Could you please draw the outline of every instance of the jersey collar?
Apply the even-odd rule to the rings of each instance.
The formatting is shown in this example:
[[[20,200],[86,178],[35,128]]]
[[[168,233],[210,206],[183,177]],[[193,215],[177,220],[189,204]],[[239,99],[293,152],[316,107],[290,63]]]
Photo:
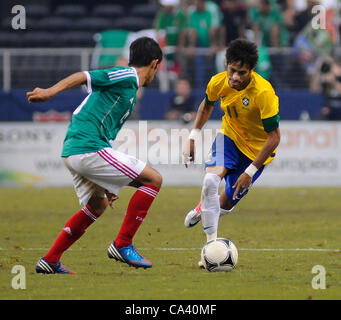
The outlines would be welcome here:
[[[137,72],[137,71],[134,67],[130,67],[132,68],[134,72],[136,77],[137,85],[139,88],[139,78]]]

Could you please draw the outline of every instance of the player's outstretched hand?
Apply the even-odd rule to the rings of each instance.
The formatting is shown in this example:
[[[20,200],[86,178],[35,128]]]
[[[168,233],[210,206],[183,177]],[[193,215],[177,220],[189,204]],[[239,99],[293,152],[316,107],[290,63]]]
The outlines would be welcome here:
[[[188,139],[183,149],[183,155],[184,163],[186,168],[188,167],[188,163],[194,161],[194,140],[190,139]]]
[[[35,88],[33,91],[29,92],[26,93],[28,101],[31,103],[42,102],[46,101],[52,97],[53,96],[50,90],[48,89]]]
[[[237,199],[237,196],[239,192],[242,193],[251,185],[252,179],[249,175],[244,172],[239,177],[236,182],[232,187],[234,189],[236,189],[233,195],[232,199],[235,200]]]

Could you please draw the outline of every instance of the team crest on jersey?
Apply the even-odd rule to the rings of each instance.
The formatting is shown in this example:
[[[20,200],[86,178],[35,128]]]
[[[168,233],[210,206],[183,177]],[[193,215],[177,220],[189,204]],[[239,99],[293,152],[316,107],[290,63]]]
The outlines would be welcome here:
[[[242,102],[245,106],[249,106],[249,99],[246,97],[245,96],[242,100]]]

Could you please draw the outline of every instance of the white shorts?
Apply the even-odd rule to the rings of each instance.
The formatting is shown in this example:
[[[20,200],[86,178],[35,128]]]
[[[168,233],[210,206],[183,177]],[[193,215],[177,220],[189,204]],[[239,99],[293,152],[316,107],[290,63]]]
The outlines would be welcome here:
[[[143,161],[108,147],[98,151],[89,153],[73,155],[68,157],[63,158],[64,163],[71,173],[73,177],[74,188],[79,199],[80,204],[84,206],[87,204],[92,195],[96,194],[100,197],[105,197],[105,190],[106,190],[117,195],[122,187],[126,186],[138,177],[144,169],[146,165]]]

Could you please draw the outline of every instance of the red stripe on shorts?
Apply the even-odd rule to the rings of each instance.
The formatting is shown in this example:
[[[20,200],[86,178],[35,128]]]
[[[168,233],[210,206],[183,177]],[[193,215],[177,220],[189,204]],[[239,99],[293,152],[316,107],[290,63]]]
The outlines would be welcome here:
[[[105,150],[101,150],[97,152],[101,157],[103,159],[111,165],[116,169],[121,172],[128,177],[133,180],[138,176],[137,173],[136,173],[129,168],[113,157],[107,152],[103,151]]]
[[[115,157],[105,150],[103,150],[107,156],[113,160],[118,165],[119,165],[129,172],[130,172],[130,174],[136,178],[140,175],[139,174],[131,169],[131,168],[124,163],[117,159]]]

